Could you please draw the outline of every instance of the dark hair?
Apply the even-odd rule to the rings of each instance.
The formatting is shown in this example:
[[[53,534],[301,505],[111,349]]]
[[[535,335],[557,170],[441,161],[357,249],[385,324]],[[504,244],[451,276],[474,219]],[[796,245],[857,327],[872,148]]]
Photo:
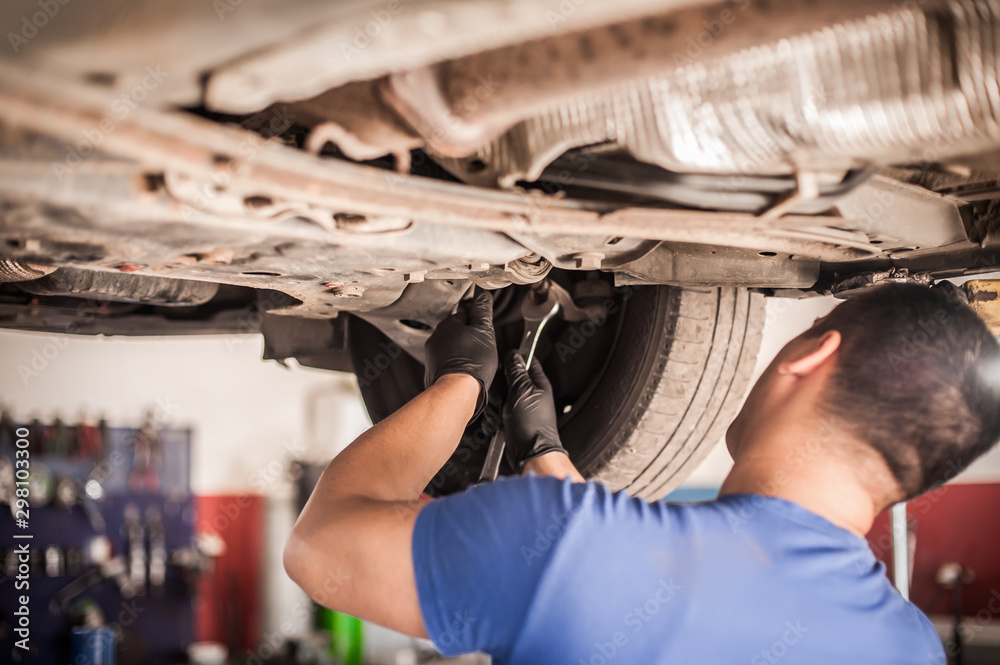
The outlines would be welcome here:
[[[932,288],[910,283],[869,287],[847,299],[806,333],[810,338],[836,329],[843,337],[823,407],[829,414],[846,422],[854,435],[880,452],[908,500],[953,478],[1000,439],[1000,344],[969,306],[958,289],[947,283]]]

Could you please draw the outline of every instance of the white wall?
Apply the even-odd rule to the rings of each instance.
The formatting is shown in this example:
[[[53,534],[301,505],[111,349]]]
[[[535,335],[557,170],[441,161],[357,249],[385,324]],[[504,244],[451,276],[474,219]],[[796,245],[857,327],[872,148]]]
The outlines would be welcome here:
[[[163,338],[97,338],[0,331],[0,403],[19,417],[49,420],[58,415],[68,422],[76,422],[83,412],[94,418],[104,415],[112,426],[137,426],[148,409],[165,414],[164,425],[194,429],[192,484],[197,494],[243,493],[267,485],[267,492],[281,492],[281,464],[294,457],[328,458],[369,425],[352,379],[345,375],[295,366],[285,368],[272,361],[260,361],[263,342],[259,336],[219,336]],[[314,392],[346,395],[347,399],[336,401],[338,419],[325,419],[328,429],[318,441],[309,441],[305,406]]]

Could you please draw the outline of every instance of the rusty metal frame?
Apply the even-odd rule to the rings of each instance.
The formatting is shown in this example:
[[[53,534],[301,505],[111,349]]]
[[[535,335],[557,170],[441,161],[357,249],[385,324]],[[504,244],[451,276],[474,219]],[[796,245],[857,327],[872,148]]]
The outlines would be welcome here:
[[[223,126],[188,114],[139,107],[115,124],[113,130],[101,136],[100,152],[133,162],[152,173],[165,173],[209,184],[222,172],[239,172],[223,187],[228,195],[250,202],[264,199],[334,215],[354,215],[354,231],[364,233],[366,224],[392,219],[479,229],[496,232],[565,233],[719,245],[781,252],[824,261],[847,261],[875,257],[881,252],[862,233],[841,230],[853,226],[850,220],[789,215],[769,222],[751,215],[612,206],[510,192],[499,192],[395,174],[336,160],[320,160],[301,151],[261,139],[251,132]],[[0,119],[5,125],[52,136],[73,145],[108,118],[111,101],[107,92],[35,71],[23,71],[4,65],[0,67]],[[213,198],[203,205],[205,212],[233,215],[231,208],[216,210],[223,198]],[[254,153],[247,159],[247,146],[254,146]],[[251,204],[244,215],[253,217]]]

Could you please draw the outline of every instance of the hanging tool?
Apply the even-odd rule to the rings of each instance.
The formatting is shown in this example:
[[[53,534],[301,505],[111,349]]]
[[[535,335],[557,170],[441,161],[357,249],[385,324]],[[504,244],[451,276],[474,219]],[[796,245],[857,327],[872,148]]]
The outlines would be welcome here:
[[[132,589],[137,596],[145,595],[146,589],[147,552],[145,548],[145,530],[141,521],[141,514],[137,505],[130,503],[124,507],[124,521],[121,529],[126,538],[128,552],[127,569]]]
[[[71,601],[82,593],[107,579],[114,580],[123,599],[129,599],[135,596],[127,572],[127,565],[124,557],[120,555],[94,565],[50,597],[49,604],[50,611],[54,614],[66,611]]]
[[[80,459],[95,463],[101,457],[102,449],[101,433],[98,427],[82,421],[77,424],[75,431],[75,450],[76,456]]]
[[[522,313],[525,325],[524,332],[518,351],[525,358],[525,369],[529,367],[533,359],[539,337],[546,324],[561,311],[557,291],[547,279],[532,287],[522,305]],[[480,483],[493,481],[497,478],[501,461],[505,447],[505,437],[501,422],[491,440],[482,472],[479,479]]]
[[[9,441],[9,445],[14,445],[14,441],[18,438],[15,433],[16,427],[10,412],[6,410],[0,412],[0,446]]]
[[[149,582],[151,590],[154,596],[163,596],[166,574],[167,557],[165,527],[160,510],[154,506],[150,506],[147,510],[146,517],[149,545]]]
[[[71,433],[65,423],[57,416],[49,430],[49,435],[46,444],[46,453],[54,457],[67,458],[70,451]]]
[[[159,491],[160,485],[158,469],[162,459],[162,447],[160,439],[155,427],[155,421],[150,411],[133,440],[133,463],[128,479],[128,488],[133,491],[142,491],[155,492]]]
[[[39,419],[35,418],[29,423],[29,451],[32,456],[40,455],[44,455],[46,451],[45,434],[45,428]]]

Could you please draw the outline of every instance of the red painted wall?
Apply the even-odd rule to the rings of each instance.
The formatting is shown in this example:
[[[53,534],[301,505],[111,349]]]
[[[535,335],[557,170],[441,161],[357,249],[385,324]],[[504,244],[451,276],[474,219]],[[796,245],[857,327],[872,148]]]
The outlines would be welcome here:
[[[228,647],[231,655],[256,648],[261,639],[261,603],[265,497],[253,495],[196,496],[197,520],[197,533],[216,533],[226,542],[227,552],[215,560],[212,570],[201,579],[196,607],[196,639],[221,642]]]
[[[988,620],[1000,617],[1000,484],[947,485],[908,504],[908,520],[911,532],[915,535],[915,554],[912,563],[911,601],[927,614],[952,614],[951,591],[938,586],[935,580],[939,569],[944,563],[957,562],[974,571],[975,579],[971,584],[963,587],[962,596],[963,615]],[[888,513],[882,513],[867,536],[874,553],[885,564],[892,576],[892,551],[891,528]]]

